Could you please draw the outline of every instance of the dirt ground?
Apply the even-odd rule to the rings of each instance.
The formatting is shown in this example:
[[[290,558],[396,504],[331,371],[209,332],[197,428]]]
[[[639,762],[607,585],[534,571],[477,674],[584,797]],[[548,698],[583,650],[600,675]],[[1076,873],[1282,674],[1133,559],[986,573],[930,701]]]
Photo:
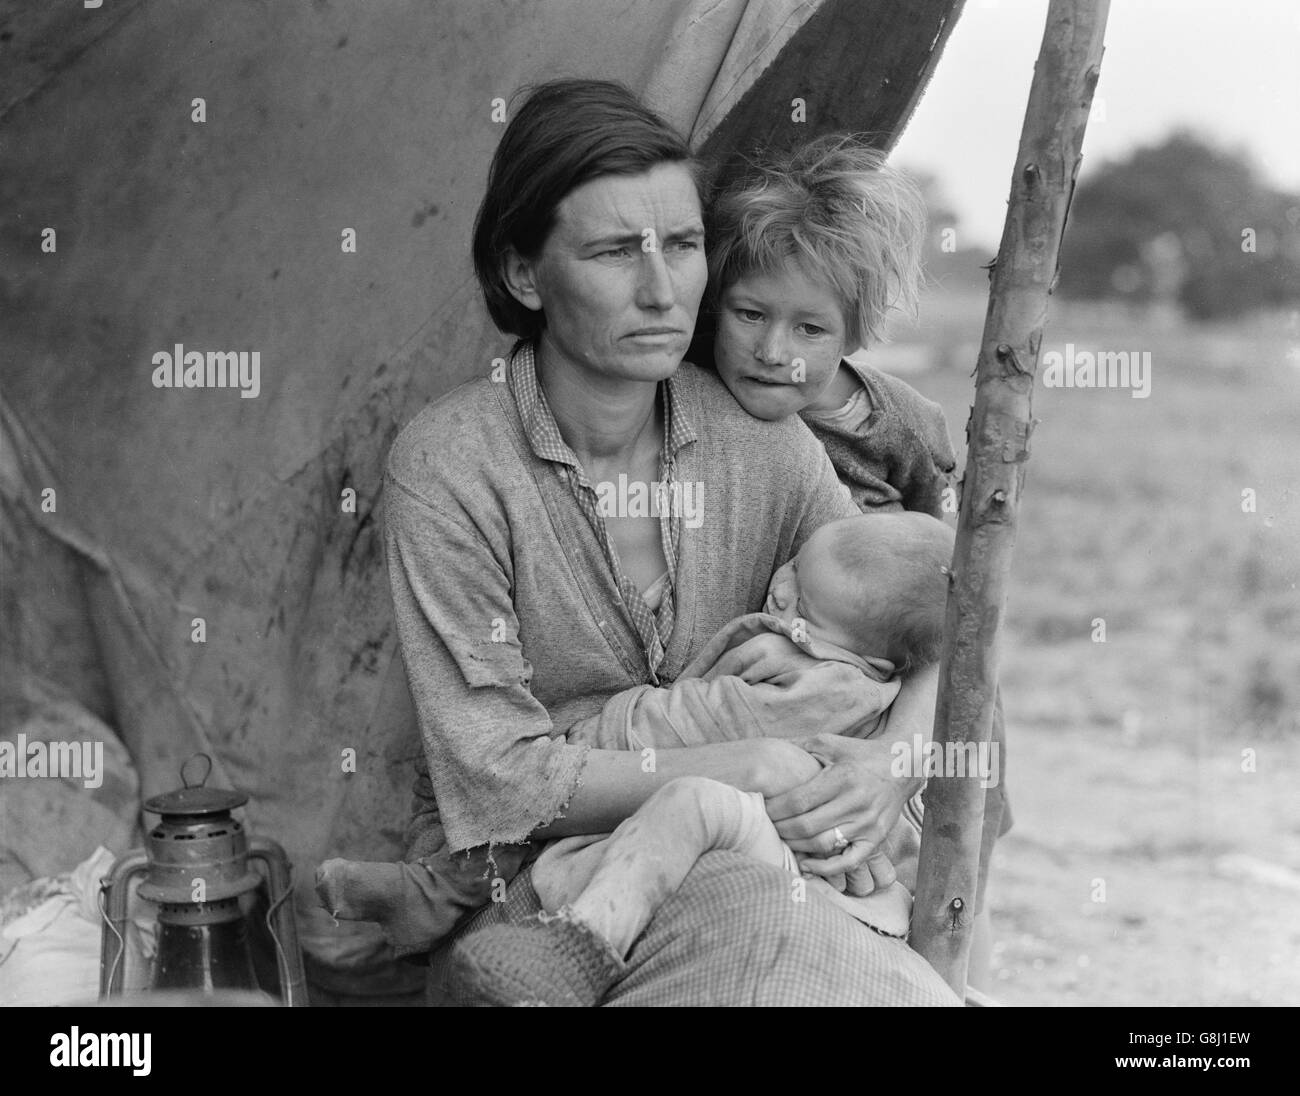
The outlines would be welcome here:
[[[1126,317],[1055,302],[1043,346],[1150,352],[1152,388],[1145,400],[1124,391],[1045,389],[1035,395],[1036,431],[1026,478],[1001,663],[1008,732],[1007,780],[1017,822],[996,853],[990,894],[995,927],[992,990],[998,1000],[1015,1005],[1297,1005],[1300,997],[1300,505],[1300,316],[1261,317],[1232,327],[1198,328],[1154,316]],[[953,440],[962,451],[977,347],[962,342],[981,327],[983,300],[929,299],[918,326],[938,367],[915,369],[918,335],[880,353],[878,365],[896,361],[912,384],[945,407]]]
[[[1261,751],[1257,773],[1244,773],[1229,749],[1202,755],[1195,749],[1092,731],[1019,727],[1015,740],[1010,783],[1017,823],[998,851],[991,898],[995,929],[992,991],[997,1000],[1016,1005],[1300,1005],[1300,876],[1288,866],[1300,863],[1300,833],[1294,781],[1300,750],[1295,741],[1271,743]]]

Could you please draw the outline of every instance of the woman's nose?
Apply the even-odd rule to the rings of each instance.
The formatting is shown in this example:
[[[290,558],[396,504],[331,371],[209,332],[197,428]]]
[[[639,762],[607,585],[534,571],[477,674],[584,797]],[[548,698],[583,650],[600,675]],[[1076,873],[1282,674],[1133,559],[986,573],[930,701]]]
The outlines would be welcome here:
[[[640,267],[641,275],[638,286],[638,306],[645,308],[663,311],[670,309],[675,302],[675,293],[670,271],[661,253],[657,249],[644,251]]]

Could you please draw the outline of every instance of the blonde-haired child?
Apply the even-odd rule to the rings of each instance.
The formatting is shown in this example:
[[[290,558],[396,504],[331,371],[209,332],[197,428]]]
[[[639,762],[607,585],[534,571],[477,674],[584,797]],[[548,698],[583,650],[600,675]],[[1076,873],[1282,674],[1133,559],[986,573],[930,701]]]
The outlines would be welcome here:
[[[846,359],[848,354],[881,341],[890,311],[914,311],[921,277],[921,250],[926,222],[923,199],[912,181],[886,164],[883,154],[849,135],[818,139],[782,157],[759,165],[716,197],[709,212],[709,294],[715,313],[713,353],[718,374],[740,404],[755,417],[772,420],[798,413],[821,442],[860,509],[909,509],[940,515],[943,490],[956,463],[942,410],[907,384],[876,369]]]

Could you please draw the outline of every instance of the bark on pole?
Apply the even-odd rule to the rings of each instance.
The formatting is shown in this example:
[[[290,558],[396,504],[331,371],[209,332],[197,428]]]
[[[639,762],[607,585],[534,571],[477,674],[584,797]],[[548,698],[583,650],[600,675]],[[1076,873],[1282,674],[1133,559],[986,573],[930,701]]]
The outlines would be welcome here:
[[[976,396],[967,428],[968,450],[948,600],[934,738],[945,757],[974,752],[965,744],[990,742],[998,666],[998,636],[1004,612],[1025,468],[1033,426],[1032,397],[1050,293],[1054,287],[1060,244],[1100,65],[1109,0],[1050,0],[1043,40],[1034,72],[1012,183],[1007,217],[994,271],[976,375]],[[985,794],[978,774],[931,776],[924,796],[925,816],[910,941],[961,997],[965,994],[975,902]]]

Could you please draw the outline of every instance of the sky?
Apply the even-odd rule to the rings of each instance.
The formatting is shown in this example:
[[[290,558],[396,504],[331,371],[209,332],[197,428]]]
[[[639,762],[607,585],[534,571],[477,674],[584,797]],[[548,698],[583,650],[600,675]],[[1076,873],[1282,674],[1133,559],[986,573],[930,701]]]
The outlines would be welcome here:
[[[1111,0],[1100,79],[1083,149],[1082,177],[1105,160],[1121,159],[1136,146],[1156,142],[1177,126],[1187,126],[1227,149],[1242,149],[1258,165],[1265,179],[1281,189],[1300,192],[1300,0]],[[937,175],[943,197],[958,216],[958,245],[997,248],[1024,111],[1047,10],[1047,0],[967,0],[931,83],[893,153],[893,163]]]

